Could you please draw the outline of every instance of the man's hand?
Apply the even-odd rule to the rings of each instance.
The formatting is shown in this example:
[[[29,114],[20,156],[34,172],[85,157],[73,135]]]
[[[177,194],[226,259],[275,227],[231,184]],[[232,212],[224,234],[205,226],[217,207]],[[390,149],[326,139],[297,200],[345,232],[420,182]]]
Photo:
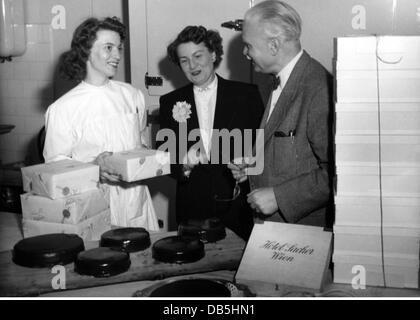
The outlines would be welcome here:
[[[248,167],[252,166],[252,162],[250,158],[246,157],[244,158],[240,157],[242,158],[235,158],[232,162],[228,163],[227,167],[231,170],[234,179],[240,183],[244,182],[248,179],[247,170]]]
[[[275,196],[274,189],[271,187],[267,188],[262,188],[256,189],[249,193],[247,197],[247,201],[254,210],[265,215],[270,215],[278,211],[278,207],[277,202]]]
[[[242,168],[240,165],[232,164],[234,163],[229,163],[227,166],[231,171],[234,179],[240,183],[241,183],[247,180],[248,178],[246,171],[246,168]]]

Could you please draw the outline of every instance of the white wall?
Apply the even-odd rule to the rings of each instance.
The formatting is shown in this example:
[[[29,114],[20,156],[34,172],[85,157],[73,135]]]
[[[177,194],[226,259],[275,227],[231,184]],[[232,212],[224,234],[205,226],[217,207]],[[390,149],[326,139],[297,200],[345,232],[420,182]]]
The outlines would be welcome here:
[[[123,17],[123,0],[25,0],[25,21],[27,37],[27,49],[23,56],[13,58],[12,62],[7,62],[0,64],[0,124],[11,124],[16,126],[11,133],[0,135],[0,160],[3,165],[25,160],[28,164],[40,162],[38,155],[36,139],[39,131],[44,124],[44,114],[48,105],[70,89],[74,84],[59,79],[56,73],[57,63],[60,55],[69,48],[74,30],[83,20],[91,16],[101,17],[108,16]],[[52,13],[52,8],[61,8],[65,21],[61,19],[63,29],[55,29],[51,24],[57,13]],[[125,80],[126,76],[124,68],[120,68],[116,79]]]

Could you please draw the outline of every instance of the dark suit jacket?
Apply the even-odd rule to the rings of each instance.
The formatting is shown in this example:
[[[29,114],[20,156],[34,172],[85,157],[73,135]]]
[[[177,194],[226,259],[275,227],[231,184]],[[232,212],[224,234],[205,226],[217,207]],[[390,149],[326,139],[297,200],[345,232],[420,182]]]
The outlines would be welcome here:
[[[201,164],[193,168],[189,178],[185,178],[182,171],[182,164],[178,164],[180,151],[178,148],[176,158],[177,164],[171,165],[172,175],[177,181],[177,194],[176,217],[178,223],[188,219],[204,219],[212,217],[220,217],[227,227],[231,229],[244,238],[248,238],[253,226],[252,213],[246,201],[246,195],[249,191],[249,184],[242,184],[241,189],[241,196],[234,201],[228,202],[215,201],[215,196],[225,199],[231,198],[235,182],[229,169],[219,160],[218,164]],[[218,76],[217,97],[213,129],[250,129],[254,130],[258,128],[264,109],[260,95],[255,85],[226,80]],[[193,84],[180,88],[160,97],[160,129],[168,128],[176,132],[177,147],[183,138],[179,136],[179,123],[175,121],[172,115],[173,106],[178,102],[185,101],[191,105],[191,116],[187,121],[187,132],[200,128],[194,99]],[[188,141],[186,151],[198,141]],[[232,160],[234,157],[232,152],[233,144],[228,159]],[[220,158],[227,155],[220,152]],[[218,150],[223,150],[220,142]]]
[[[264,169],[263,174],[249,177],[251,189],[266,187],[273,187],[280,212],[272,216],[269,220],[282,221],[302,224],[324,226],[331,224],[332,179],[333,175],[332,130],[333,109],[332,102],[332,77],[325,68],[304,51],[294,68],[277,102],[268,122],[267,121],[269,107],[267,107],[259,128],[264,128]]]

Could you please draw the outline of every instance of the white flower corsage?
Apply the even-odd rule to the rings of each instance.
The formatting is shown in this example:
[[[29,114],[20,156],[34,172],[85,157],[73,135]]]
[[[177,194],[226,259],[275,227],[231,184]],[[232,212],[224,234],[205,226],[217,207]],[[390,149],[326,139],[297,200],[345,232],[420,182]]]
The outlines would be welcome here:
[[[190,118],[191,110],[191,105],[186,102],[187,101],[183,101],[181,102],[177,102],[174,106],[172,112],[173,117],[176,121],[180,123],[185,122]]]

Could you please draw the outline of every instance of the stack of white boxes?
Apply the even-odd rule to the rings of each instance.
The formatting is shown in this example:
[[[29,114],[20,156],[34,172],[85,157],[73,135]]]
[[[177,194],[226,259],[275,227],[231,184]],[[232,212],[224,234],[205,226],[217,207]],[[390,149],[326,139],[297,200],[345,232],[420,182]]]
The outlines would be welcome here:
[[[417,288],[419,284],[420,195],[420,36],[391,36],[375,37],[350,37],[338,38],[336,42],[336,131],[335,142],[337,185],[335,198],[336,216],[334,231],[334,283],[352,283],[352,279],[359,275],[360,265],[365,269],[366,285]],[[383,266],[385,271],[385,284],[383,278]],[[382,202],[382,220],[381,217],[381,198]]]
[[[109,202],[109,192],[107,188],[99,187],[99,166],[71,160],[63,160],[54,162],[22,168],[23,188],[27,193],[21,195],[22,213],[23,217],[22,222],[24,238],[51,233],[68,233],[77,234],[85,241],[99,240],[102,233],[111,230]]]

